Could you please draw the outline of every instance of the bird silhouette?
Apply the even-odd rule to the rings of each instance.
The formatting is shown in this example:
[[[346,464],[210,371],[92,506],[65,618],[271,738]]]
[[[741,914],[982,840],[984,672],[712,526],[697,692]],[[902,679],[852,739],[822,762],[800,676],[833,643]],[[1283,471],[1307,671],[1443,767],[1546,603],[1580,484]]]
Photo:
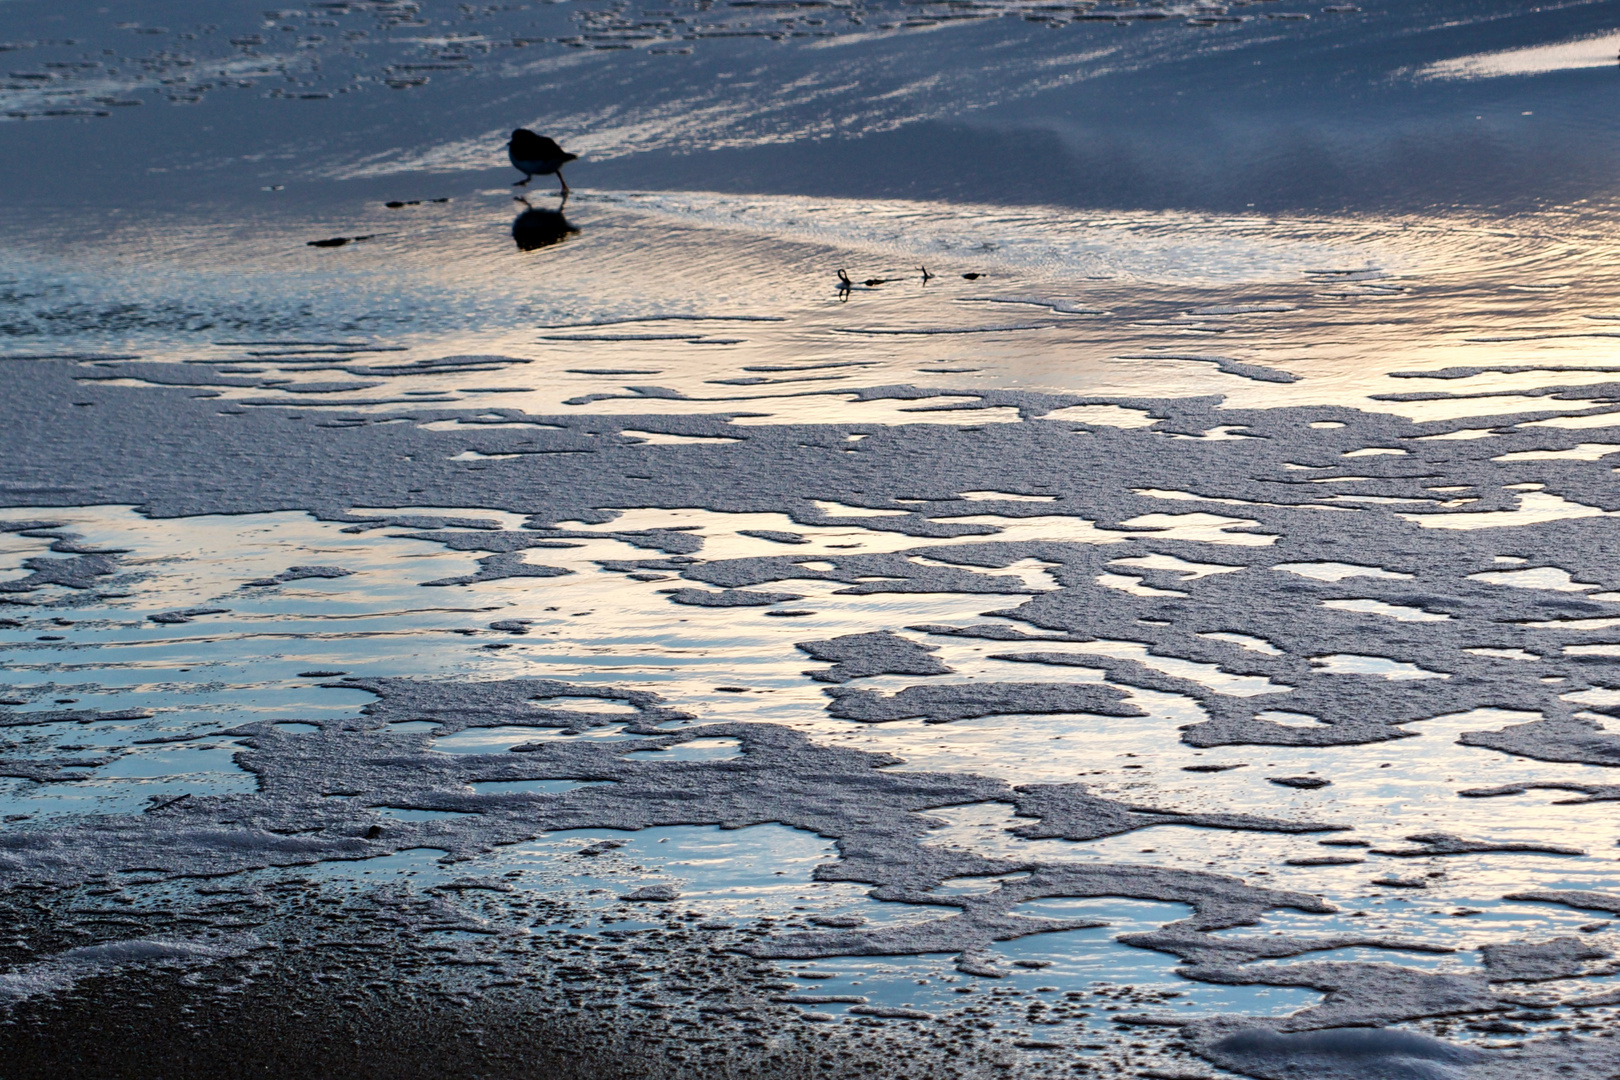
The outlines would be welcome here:
[[[562,166],[577,159],[577,155],[565,151],[551,138],[521,128],[514,130],[507,147],[512,165],[525,173],[525,179],[512,186],[526,186],[535,175],[557,175],[561,186],[561,194],[565,200],[571,191],[560,171]]]

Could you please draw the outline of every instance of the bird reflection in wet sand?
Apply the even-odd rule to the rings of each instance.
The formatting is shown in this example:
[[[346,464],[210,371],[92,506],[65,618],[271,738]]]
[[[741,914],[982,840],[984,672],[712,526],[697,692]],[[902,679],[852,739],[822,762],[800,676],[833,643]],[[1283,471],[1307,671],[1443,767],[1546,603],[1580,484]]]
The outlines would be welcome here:
[[[858,287],[864,289],[872,289],[888,283],[893,279],[881,278],[870,278],[858,283],[854,282],[848,275],[847,270],[840,268],[836,272],[837,277],[836,288],[841,302],[847,302],[852,291]],[[924,284],[932,275],[928,275],[925,269]]]
[[[524,180],[515,182],[513,186],[526,186],[535,175],[557,175],[560,183],[562,199],[566,201],[570,190],[560,171],[562,166],[577,159],[577,155],[565,151],[551,138],[521,128],[514,130],[506,147],[513,166],[526,174]]]
[[[531,251],[557,244],[579,229],[568,222],[560,210],[536,208],[529,204],[525,197],[516,200],[526,207],[512,223],[512,237],[521,251]]]

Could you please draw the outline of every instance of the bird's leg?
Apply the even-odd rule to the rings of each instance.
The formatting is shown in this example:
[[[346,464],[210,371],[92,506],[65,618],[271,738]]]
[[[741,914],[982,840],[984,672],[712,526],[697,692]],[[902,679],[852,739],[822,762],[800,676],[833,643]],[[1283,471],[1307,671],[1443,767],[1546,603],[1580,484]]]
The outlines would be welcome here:
[[[527,186],[532,179],[532,174],[526,174],[523,180],[515,183],[511,186]]]
[[[568,185],[563,177],[559,167],[556,172],[561,186],[561,194],[564,200],[569,196],[570,190]]]

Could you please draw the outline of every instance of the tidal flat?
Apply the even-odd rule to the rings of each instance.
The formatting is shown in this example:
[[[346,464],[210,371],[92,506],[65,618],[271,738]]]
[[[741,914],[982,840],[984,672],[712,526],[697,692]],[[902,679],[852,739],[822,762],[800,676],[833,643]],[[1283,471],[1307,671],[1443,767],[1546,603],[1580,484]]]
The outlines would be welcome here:
[[[105,7],[12,0],[0,16],[0,642],[0,1071],[9,1077],[1098,1077],[1420,1080],[1618,1076],[1620,711],[1620,245],[1614,5],[1368,0],[1358,4],[822,0],[450,2],[353,0],[288,9],[158,0]],[[568,194],[508,167],[502,143],[525,126],[570,150]]]

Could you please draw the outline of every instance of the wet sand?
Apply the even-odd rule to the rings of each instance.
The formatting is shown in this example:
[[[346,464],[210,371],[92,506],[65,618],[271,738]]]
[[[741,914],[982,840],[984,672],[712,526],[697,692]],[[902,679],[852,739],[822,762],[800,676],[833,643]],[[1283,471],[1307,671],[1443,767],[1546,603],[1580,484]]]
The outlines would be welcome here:
[[[0,1040],[18,1076],[1610,1076],[1618,913],[1613,135],[1580,104],[1612,74],[1590,5],[1536,18],[1503,10],[1285,12],[1270,4],[915,9],[798,4],[692,10],[352,3],[296,12],[78,20],[73,42],[24,5],[4,35],[24,57],[1,92],[18,203],[0,215]],[[516,205],[482,129],[537,122],[583,153],[562,206],[542,192]],[[149,167],[112,198],[86,196],[73,166],[89,137],[124,148],[146,140]],[[944,177],[931,162],[950,125],[975,124],[1015,178]],[[1221,90],[1222,125],[1142,115],[1139,95]],[[1437,130],[1427,164],[1376,182],[1356,171]],[[1315,148],[1299,157],[1288,89],[1332,60],[1336,87],[1299,89]],[[1076,185],[1101,130],[1114,176]],[[875,166],[896,145],[922,185]],[[1029,170],[1008,146],[1068,163]]]

